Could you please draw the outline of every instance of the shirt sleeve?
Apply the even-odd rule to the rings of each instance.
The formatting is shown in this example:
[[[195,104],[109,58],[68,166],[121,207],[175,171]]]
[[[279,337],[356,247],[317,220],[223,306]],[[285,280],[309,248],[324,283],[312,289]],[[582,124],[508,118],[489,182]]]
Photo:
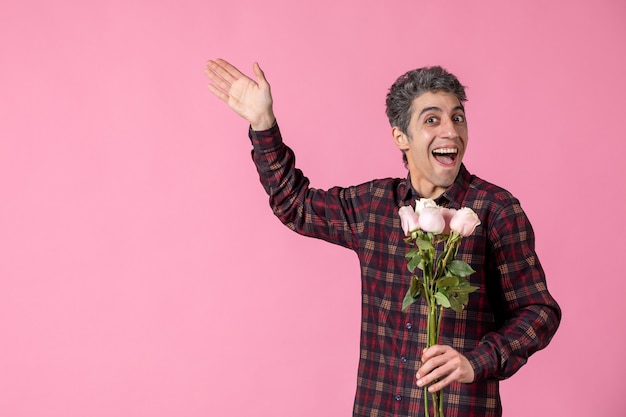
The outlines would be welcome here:
[[[491,378],[502,379],[510,377],[526,363],[530,355],[543,348],[550,342],[558,327],[561,317],[560,307],[548,291],[544,272],[535,251],[534,232],[528,219],[517,200],[511,202],[500,209],[488,230],[491,254],[491,261],[488,266],[487,279],[492,307],[495,313],[498,330],[485,335],[476,349],[466,355],[474,369],[476,378]]]
[[[363,228],[363,216],[367,207],[366,186],[346,187],[334,187],[326,191],[312,188],[307,177],[296,167],[294,151],[284,144],[277,123],[271,129],[264,131],[248,130],[253,147],[252,156],[262,184],[269,197],[269,203],[274,213],[282,223],[292,230],[300,234],[325,240],[354,250],[358,244],[357,232]]]

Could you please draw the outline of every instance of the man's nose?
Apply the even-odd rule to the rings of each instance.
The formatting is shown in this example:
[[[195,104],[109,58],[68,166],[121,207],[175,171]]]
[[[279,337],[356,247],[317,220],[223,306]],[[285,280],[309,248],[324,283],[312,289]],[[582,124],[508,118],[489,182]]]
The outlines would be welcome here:
[[[440,136],[442,137],[455,138],[459,136],[459,134],[457,130],[457,126],[452,119],[448,117],[443,117],[440,126]]]

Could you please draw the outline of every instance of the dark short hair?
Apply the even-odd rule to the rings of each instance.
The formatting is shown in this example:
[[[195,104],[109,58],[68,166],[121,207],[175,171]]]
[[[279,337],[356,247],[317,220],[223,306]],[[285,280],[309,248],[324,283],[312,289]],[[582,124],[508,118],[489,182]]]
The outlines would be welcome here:
[[[392,127],[396,126],[404,133],[408,135],[408,128],[412,114],[412,107],[414,99],[427,92],[445,92],[454,94],[459,100],[461,104],[467,100],[464,87],[455,76],[439,66],[434,66],[430,67],[424,67],[409,71],[398,78],[390,88],[386,98],[386,114]]]

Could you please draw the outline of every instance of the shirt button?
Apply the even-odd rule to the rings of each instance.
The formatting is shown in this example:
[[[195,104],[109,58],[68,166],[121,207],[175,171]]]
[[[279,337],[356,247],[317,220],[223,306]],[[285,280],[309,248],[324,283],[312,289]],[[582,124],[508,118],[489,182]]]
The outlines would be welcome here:
[[[401,361],[402,363],[406,363],[407,362],[407,358],[405,357],[401,357]]]
[[[396,401],[401,401],[402,399],[403,398],[399,395],[396,395],[395,398]]]
[[[412,330],[412,323],[406,323],[406,328],[410,330],[411,328]]]

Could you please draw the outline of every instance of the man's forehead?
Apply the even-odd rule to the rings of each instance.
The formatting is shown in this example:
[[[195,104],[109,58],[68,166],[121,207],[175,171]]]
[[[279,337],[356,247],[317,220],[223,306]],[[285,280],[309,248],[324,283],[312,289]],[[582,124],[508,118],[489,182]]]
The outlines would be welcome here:
[[[450,111],[451,112],[460,110],[464,111],[464,107],[458,98],[453,93],[436,91],[434,92],[426,92],[417,97],[413,101],[413,110],[415,115],[420,115],[427,111],[446,112]]]

